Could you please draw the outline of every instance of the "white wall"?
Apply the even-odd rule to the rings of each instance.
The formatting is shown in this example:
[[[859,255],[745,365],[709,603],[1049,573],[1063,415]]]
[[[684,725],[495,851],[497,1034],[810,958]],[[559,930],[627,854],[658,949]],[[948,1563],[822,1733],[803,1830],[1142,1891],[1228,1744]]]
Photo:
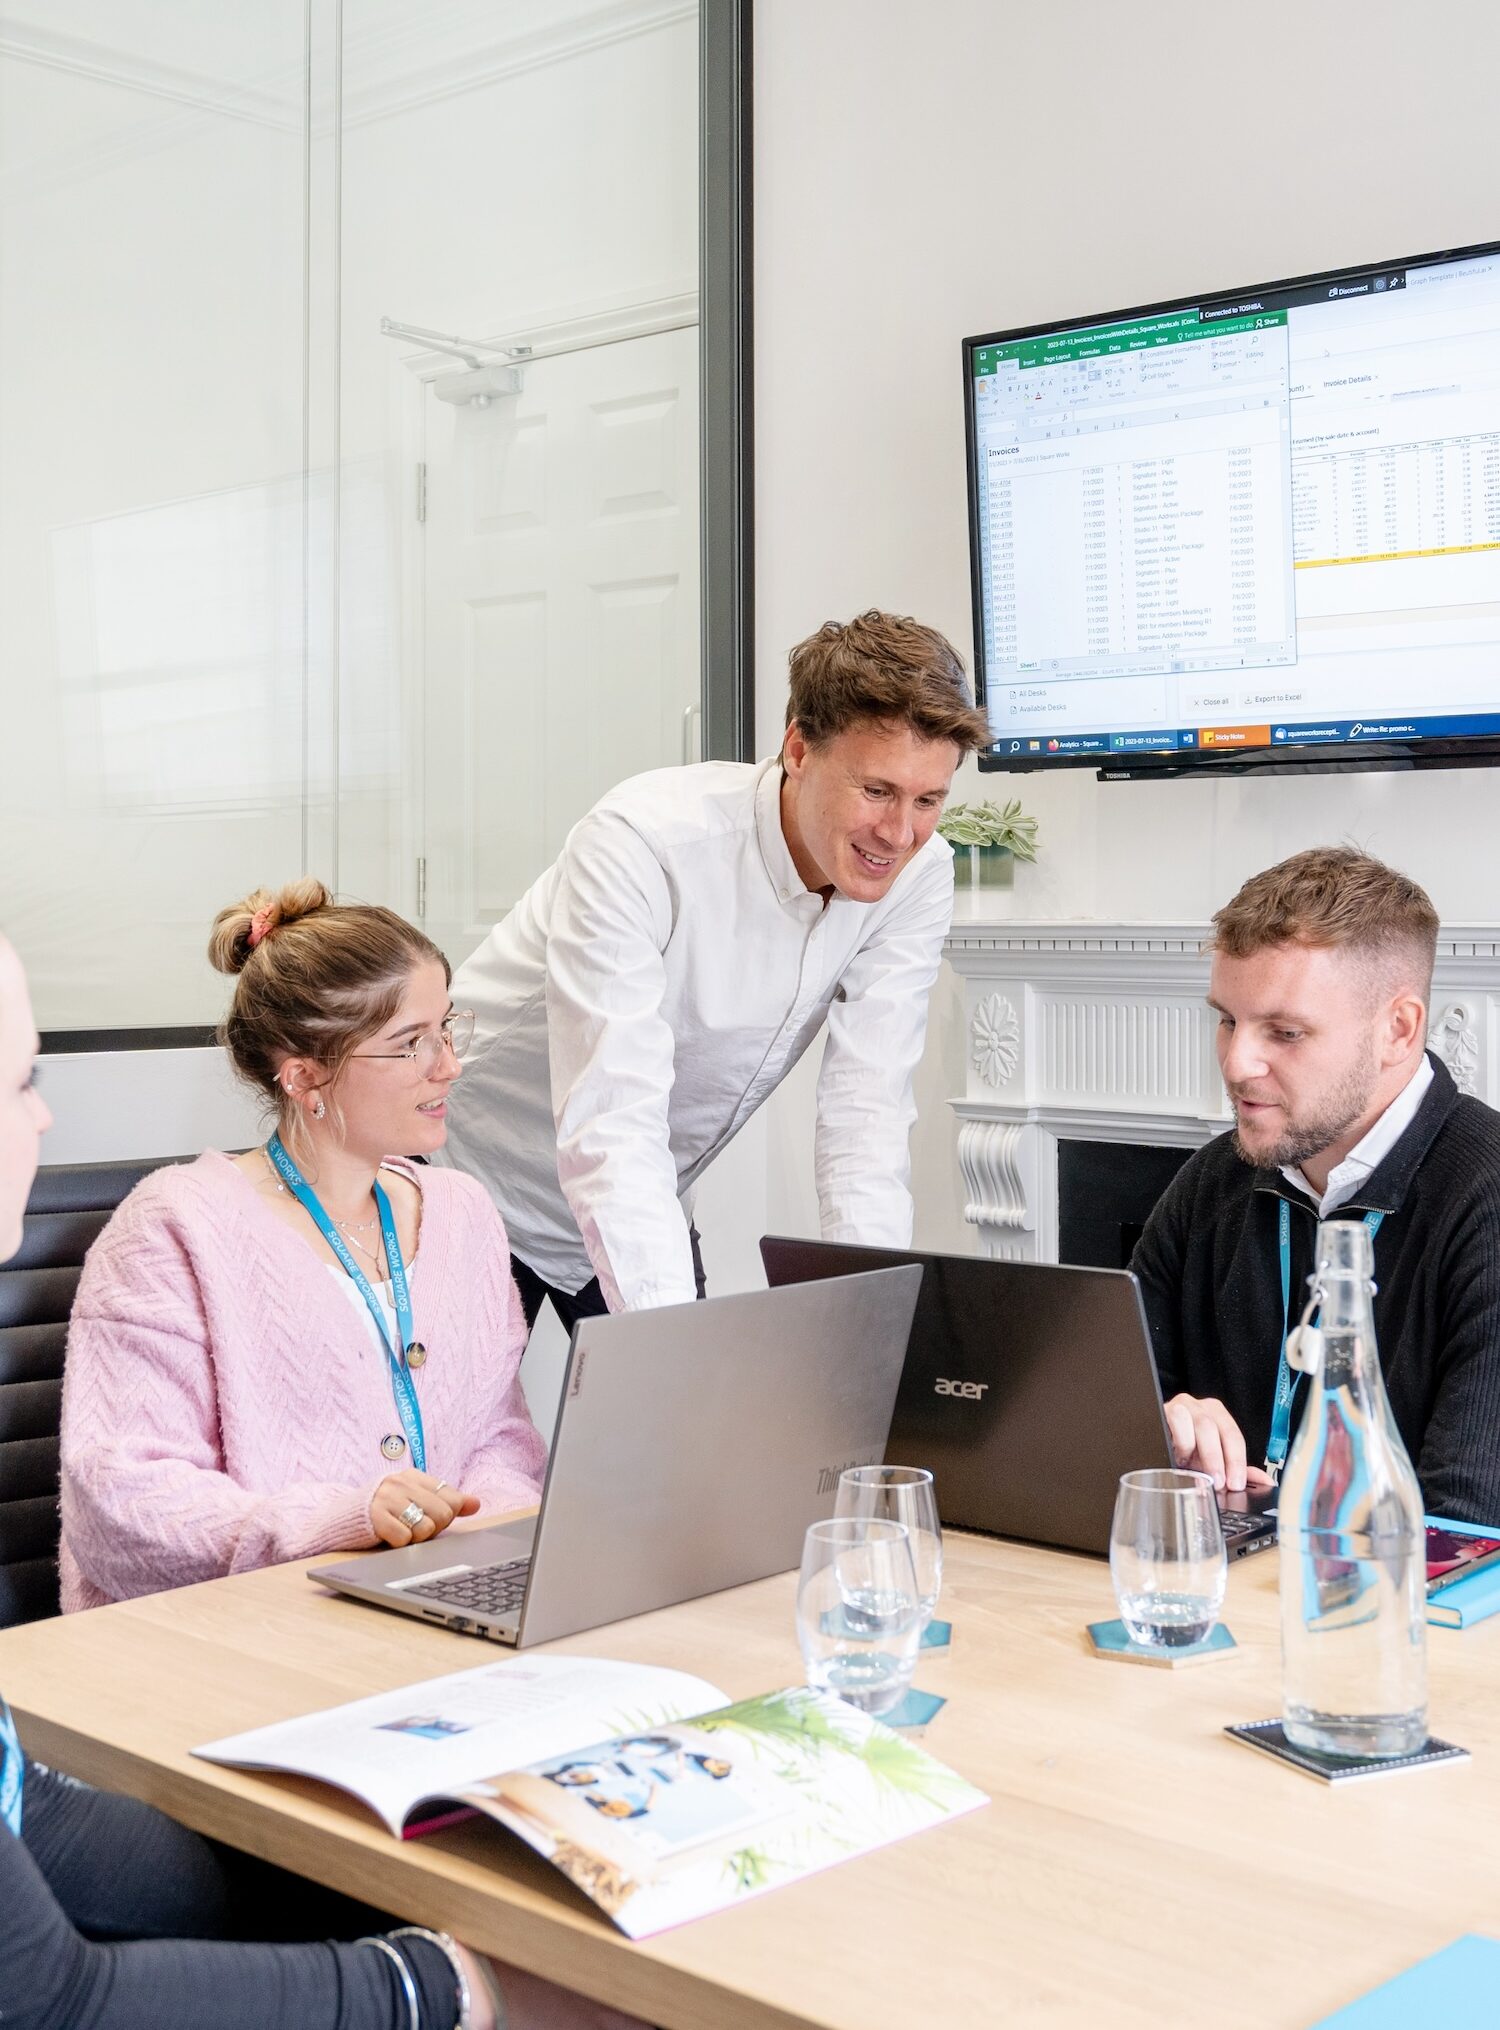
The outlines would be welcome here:
[[[772,746],[785,708],[784,653],[823,619],[875,604],[919,615],[971,653],[959,340],[967,334],[1482,240],[1500,233],[1500,166],[1492,98],[1500,57],[1500,12],[1483,0],[1458,0],[1437,12],[1403,0],[1267,0],[1253,8],[1209,8],[1197,0],[931,1],[917,13],[901,0],[759,0],[756,10],[757,707],[761,749]],[[1019,779],[1020,794],[1042,822],[1043,863],[1018,872],[1015,914],[1204,918],[1252,871],[1317,840],[1354,839],[1413,873],[1448,919],[1500,919],[1500,798],[1490,771],[1101,786],[1086,770]],[[951,975],[935,993],[914,1148],[919,1242],[967,1249],[947,1095],[962,1091],[963,1037]],[[774,1102],[769,1153],[769,1223],[816,1231],[810,1172],[810,1071]]]

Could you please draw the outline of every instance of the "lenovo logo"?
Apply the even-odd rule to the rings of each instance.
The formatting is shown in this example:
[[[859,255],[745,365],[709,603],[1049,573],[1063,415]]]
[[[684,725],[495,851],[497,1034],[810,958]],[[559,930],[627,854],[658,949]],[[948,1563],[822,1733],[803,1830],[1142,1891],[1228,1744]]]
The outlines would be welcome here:
[[[935,1393],[941,1396],[956,1397],[969,1400],[979,1400],[990,1385],[978,1383],[940,1378],[935,1382]]]
[[[829,1467],[821,1467],[818,1472],[818,1494],[823,1495],[836,1492],[844,1472],[871,1463],[864,1458]]]

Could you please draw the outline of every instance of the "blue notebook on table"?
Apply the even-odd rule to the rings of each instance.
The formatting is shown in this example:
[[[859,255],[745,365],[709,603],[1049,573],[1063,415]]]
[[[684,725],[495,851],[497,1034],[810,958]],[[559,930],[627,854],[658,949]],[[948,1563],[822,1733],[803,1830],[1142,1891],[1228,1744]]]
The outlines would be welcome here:
[[[1500,1565],[1489,1565],[1462,1580],[1456,1580],[1429,1599],[1426,1618],[1431,1625],[1464,1629],[1500,1611]],[[1426,1517],[1427,1522],[1460,1535],[1494,1536],[1500,1533],[1494,1526],[1471,1525],[1442,1518]]]
[[[1497,2020],[1496,1992],[1500,1990],[1500,1942],[1470,1933],[1313,2026],[1313,2030],[1419,2030],[1492,2030]]]

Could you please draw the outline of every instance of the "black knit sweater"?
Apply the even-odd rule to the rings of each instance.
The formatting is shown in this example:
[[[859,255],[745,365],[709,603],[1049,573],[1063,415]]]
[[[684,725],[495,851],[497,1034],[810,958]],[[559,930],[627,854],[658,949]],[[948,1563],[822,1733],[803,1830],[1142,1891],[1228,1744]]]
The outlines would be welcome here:
[[[1395,1418],[1418,1473],[1428,1513],[1500,1526],[1500,1112],[1458,1093],[1446,1069],[1434,1059],[1434,1077],[1410,1126],[1337,1217],[1359,1218],[1375,1208],[1386,1213],[1375,1239],[1376,1331],[1383,1375]],[[1153,1211],[1130,1263],[1142,1284],[1164,1398],[1180,1392],[1221,1399],[1245,1435],[1249,1460],[1258,1465],[1265,1456],[1278,1368],[1282,1318],[1278,1230],[1280,1201],[1291,1206],[1292,1323],[1299,1317],[1314,1264],[1317,1206],[1276,1171],[1258,1171],[1239,1157],[1228,1133],[1204,1147],[1182,1168]],[[1293,1406],[1294,1433],[1308,1392],[1303,1385]]]

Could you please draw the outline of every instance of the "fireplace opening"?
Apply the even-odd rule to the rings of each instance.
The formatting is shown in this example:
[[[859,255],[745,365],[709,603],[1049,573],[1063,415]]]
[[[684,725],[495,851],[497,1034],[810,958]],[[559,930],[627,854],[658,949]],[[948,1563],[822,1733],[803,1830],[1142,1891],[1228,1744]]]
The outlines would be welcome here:
[[[1178,1170],[1194,1153],[1192,1149],[1061,1139],[1057,1149],[1059,1209],[1059,1258],[1062,1263],[1115,1269],[1126,1267],[1152,1209]]]

